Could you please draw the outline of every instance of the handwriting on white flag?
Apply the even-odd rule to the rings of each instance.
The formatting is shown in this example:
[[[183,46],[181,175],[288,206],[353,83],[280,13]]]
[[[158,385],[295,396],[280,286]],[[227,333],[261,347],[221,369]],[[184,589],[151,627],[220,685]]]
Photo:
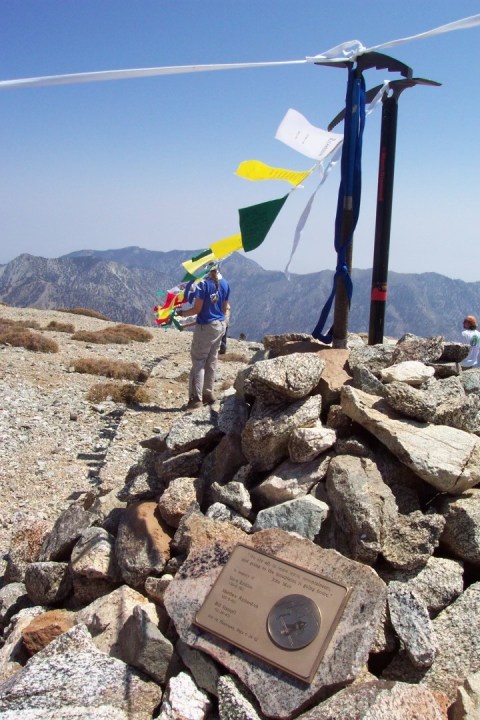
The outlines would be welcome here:
[[[323,160],[336,150],[343,140],[343,135],[329,132],[314,126],[300,113],[293,109],[289,109],[280,124],[274,137],[293,149],[319,162]]]

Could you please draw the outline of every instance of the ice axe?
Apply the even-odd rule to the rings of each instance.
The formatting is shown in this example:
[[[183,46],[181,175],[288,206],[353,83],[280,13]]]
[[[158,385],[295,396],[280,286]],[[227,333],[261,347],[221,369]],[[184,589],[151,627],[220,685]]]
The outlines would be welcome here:
[[[351,270],[353,233],[357,222],[360,208],[362,138],[365,119],[365,83],[362,72],[368,68],[385,69],[391,72],[398,72],[406,78],[411,78],[412,72],[410,67],[392,57],[376,52],[368,52],[358,56],[353,60],[343,60],[334,63],[334,67],[348,68],[348,80],[345,105],[345,110],[341,116],[345,118],[344,139],[341,163],[341,179],[339,191],[335,224],[335,249],[337,253],[337,265],[334,277],[332,291],[322,310],[317,324],[312,333],[313,337],[328,343],[333,342],[334,347],[346,347],[349,308],[352,292]],[[334,299],[335,301],[333,325],[326,334],[322,334]],[[314,64],[320,65],[332,65],[332,63],[319,61]]]
[[[398,98],[405,89],[418,85],[441,86],[439,82],[421,78],[408,78],[389,82],[382,100],[382,113],[377,200],[375,234],[368,341],[369,345],[383,343],[385,313],[387,296],[389,255],[396,141],[398,109]],[[371,102],[381,89],[381,84],[366,92],[366,102]],[[342,110],[328,126],[329,131],[342,120],[346,110]]]

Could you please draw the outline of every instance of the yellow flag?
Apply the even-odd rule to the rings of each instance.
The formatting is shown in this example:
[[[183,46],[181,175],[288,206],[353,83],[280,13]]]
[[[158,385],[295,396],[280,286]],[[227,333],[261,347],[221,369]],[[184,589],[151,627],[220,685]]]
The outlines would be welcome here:
[[[243,249],[242,240],[241,234],[239,233],[215,242],[210,245],[210,249],[218,260],[233,252],[237,250]]]
[[[209,249],[208,251],[204,251],[201,255],[195,257],[182,263],[183,266],[187,272],[193,275],[195,272],[197,270],[204,265],[215,260],[216,259],[214,253]]]
[[[241,162],[238,167],[235,174],[246,179],[254,181],[265,180],[281,180],[289,182],[295,186],[301,183],[304,179],[310,175],[313,169],[301,172],[281,168],[271,167],[260,161],[256,160],[250,160]]]

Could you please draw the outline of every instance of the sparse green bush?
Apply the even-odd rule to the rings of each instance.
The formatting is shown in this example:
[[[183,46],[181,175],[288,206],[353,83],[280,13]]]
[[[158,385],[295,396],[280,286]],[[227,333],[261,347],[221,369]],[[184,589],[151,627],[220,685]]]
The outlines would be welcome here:
[[[36,352],[55,353],[59,350],[58,344],[53,340],[38,333],[33,332],[25,326],[0,322],[0,343],[16,347],[23,347],[28,350]]]
[[[82,315],[90,317],[107,321],[110,321],[110,318],[99,312],[94,310],[76,307],[77,308],[66,309],[68,308],[57,308],[56,311],[61,312]]]
[[[91,402],[101,402],[110,399],[114,402],[130,405],[145,403],[150,402],[150,397],[146,390],[141,386],[137,386],[132,383],[121,384],[112,382],[93,385],[90,389],[87,395],[87,399]]]
[[[119,324],[114,326],[109,327],[96,331],[77,331],[72,335],[72,339],[97,344],[128,344],[133,341],[142,342],[148,342],[154,337],[150,332],[141,327],[123,324]]]
[[[62,323],[55,321],[51,321],[45,328],[45,330],[49,330],[53,331],[69,333],[71,334],[75,332],[75,328],[73,324],[69,323]]]
[[[110,360],[106,358],[79,358],[73,361],[73,366],[76,372],[88,374],[99,375],[114,379],[124,379],[139,382],[144,382],[148,377],[148,373],[140,368],[138,364],[132,362],[116,361]]]

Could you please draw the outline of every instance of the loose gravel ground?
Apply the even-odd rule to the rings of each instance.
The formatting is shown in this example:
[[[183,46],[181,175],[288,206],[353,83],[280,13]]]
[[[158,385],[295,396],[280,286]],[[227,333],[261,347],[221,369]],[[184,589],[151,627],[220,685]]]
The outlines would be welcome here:
[[[152,328],[153,339],[146,343],[134,342],[128,345],[99,345],[72,340],[70,334],[36,329],[59,344],[59,353],[40,353],[0,344],[0,577],[4,571],[4,555],[8,549],[12,530],[21,518],[41,518],[53,523],[63,509],[98,486],[105,488],[121,485],[129,468],[141,454],[139,442],[155,433],[166,432],[182,411],[188,398],[187,382],[190,365],[190,333]],[[90,387],[107,379],[75,372],[71,364],[78,357],[99,357],[136,363],[151,374],[144,385],[151,398],[147,404],[134,408],[112,402],[92,403],[85,398]],[[15,320],[36,320],[43,329],[52,321],[73,323],[76,330],[98,330],[115,324],[85,316],[48,310],[2,306],[0,317]],[[217,381],[218,389],[231,383],[244,362],[220,362]],[[252,356],[259,345],[230,340],[229,352]]]

